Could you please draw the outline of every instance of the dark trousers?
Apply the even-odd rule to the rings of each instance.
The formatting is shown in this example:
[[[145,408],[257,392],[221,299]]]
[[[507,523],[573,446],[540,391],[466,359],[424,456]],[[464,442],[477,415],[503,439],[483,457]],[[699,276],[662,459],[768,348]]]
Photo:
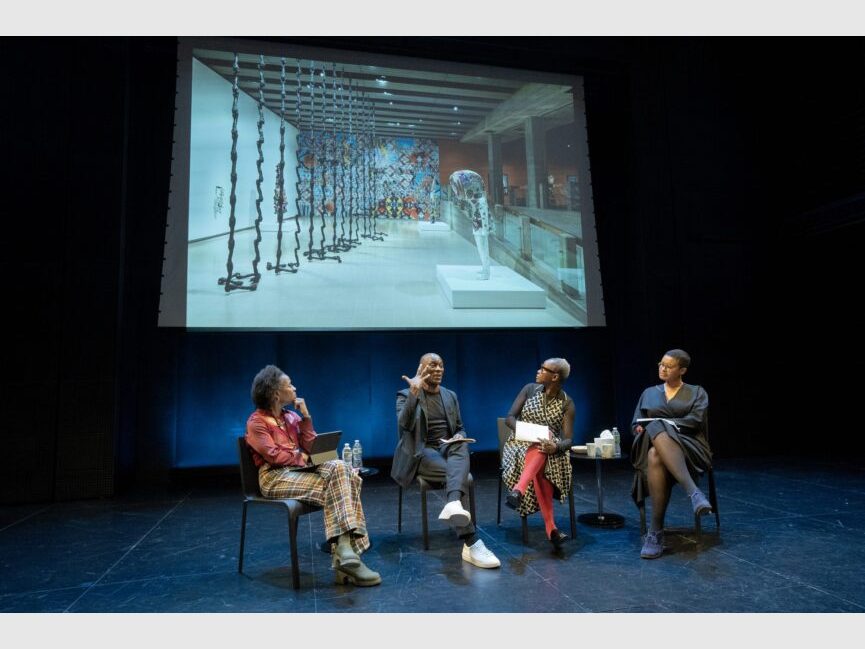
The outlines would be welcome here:
[[[446,483],[446,493],[461,492],[460,500],[464,509],[469,510],[467,479],[470,469],[469,449],[467,443],[446,444],[440,447],[428,446],[424,448],[418,468],[418,474],[433,481]],[[458,536],[474,533],[475,529],[474,520],[467,525],[456,530]]]

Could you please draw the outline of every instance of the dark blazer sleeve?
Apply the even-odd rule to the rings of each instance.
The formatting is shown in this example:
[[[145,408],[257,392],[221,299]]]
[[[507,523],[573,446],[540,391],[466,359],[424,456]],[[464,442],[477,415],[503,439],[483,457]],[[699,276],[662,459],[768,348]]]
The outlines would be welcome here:
[[[396,410],[398,426],[400,430],[400,436],[405,431],[413,431],[415,423],[415,413],[418,402],[418,396],[412,395],[408,389],[397,391],[396,406]]]
[[[404,487],[408,486],[414,478],[419,460],[418,453],[423,445],[419,440],[425,432],[419,430],[416,414],[419,401],[417,397],[411,395],[408,389],[398,391],[396,399],[396,410],[398,434],[399,438],[396,445],[391,470],[391,475],[397,483]]]

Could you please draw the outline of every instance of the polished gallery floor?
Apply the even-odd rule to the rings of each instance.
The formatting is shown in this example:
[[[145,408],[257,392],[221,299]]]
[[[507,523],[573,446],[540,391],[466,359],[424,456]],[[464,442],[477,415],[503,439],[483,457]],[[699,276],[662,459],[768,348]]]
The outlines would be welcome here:
[[[639,516],[629,498],[631,472],[623,461],[605,466],[606,509],[626,516],[621,529],[598,529],[577,523],[578,533],[558,555],[551,552],[539,515],[531,516],[529,545],[522,544],[519,518],[503,506],[501,526],[496,524],[497,478],[493,469],[477,468],[477,506],[481,538],[503,563],[500,569],[485,570],[463,563],[455,535],[437,521],[442,492],[430,494],[431,549],[423,551],[418,491],[412,488],[405,496],[402,533],[397,532],[397,487],[384,472],[366,480],[362,496],[374,545],[363,559],[382,574],[383,584],[372,588],[334,585],[329,558],[317,548],[324,534],[320,512],[301,519],[299,535],[301,590],[292,590],[285,516],[276,508],[251,508],[244,573],[237,573],[241,508],[238,479],[233,475],[187,478],[172,488],[107,500],[0,507],[0,611],[5,612],[575,612],[865,612],[865,463],[778,458],[771,460],[720,460],[716,469],[721,528],[716,534],[713,518],[705,517],[701,542],[690,533],[669,535],[666,555],[655,561],[640,560]],[[590,462],[575,466],[575,503],[577,515],[597,509],[595,474]],[[684,494],[675,489],[667,525],[682,528],[692,523]],[[556,505],[560,528],[568,529],[568,508]]]
[[[226,274],[227,238],[218,237],[190,244],[188,252],[187,303],[187,325],[191,327],[314,330],[433,328],[516,327],[569,327],[583,325],[548,297],[545,308],[453,308],[440,287],[436,274],[436,265],[467,265],[481,267],[477,248],[455,231],[421,232],[414,220],[377,219],[377,231],[387,234],[381,242],[362,238],[361,246],[340,254],[342,262],[330,260],[303,261],[297,274],[265,272],[256,291],[235,291],[228,296],[216,280]],[[251,272],[254,255],[254,231],[244,230],[237,235],[233,261],[236,272]],[[269,261],[275,261],[276,233],[271,229],[262,233],[260,270]],[[293,220],[283,241],[288,250],[282,261],[294,261],[294,225]],[[308,219],[302,219],[302,254],[308,242]],[[320,242],[316,218],[314,243]]]

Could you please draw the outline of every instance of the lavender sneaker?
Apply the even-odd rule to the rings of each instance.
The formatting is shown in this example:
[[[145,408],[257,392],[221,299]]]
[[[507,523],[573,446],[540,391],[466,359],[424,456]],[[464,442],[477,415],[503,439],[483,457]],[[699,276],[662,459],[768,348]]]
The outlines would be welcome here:
[[[713,511],[710,503],[702,492],[698,488],[690,497],[694,514],[697,515],[704,515],[709,514]]]
[[[640,556],[644,559],[654,559],[660,557],[663,552],[663,531],[659,530],[654,532],[650,531],[646,534]]]

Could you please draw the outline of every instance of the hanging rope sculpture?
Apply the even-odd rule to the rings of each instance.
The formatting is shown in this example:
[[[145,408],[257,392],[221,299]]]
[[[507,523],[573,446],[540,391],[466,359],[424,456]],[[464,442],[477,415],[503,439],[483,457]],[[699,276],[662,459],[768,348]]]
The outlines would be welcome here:
[[[332,190],[332,199],[329,203],[332,207],[332,234],[331,243],[325,248],[331,252],[341,252],[347,250],[341,244],[337,236],[337,227],[340,210],[338,210],[338,188],[339,158],[340,151],[337,130],[337,91],[336,68],[335,63],[331,63],[331,115],[330,119],[331,127],[330,131],[328,167],[331,171],[330,176],[330,186]]]
[[[327,110],[328,106],[326,69],[323,64],[321,74],[322,108],[322,151],[321,162],[322,192],[319,252],[321,260],[328,259],[342,261],[339,255],[327,256],[324,251],[334,252],[336,248],[336,189],[334,179],[329,170],[333,168],[333,161],[336,130],[335,117],[335,108],[331,100],[331,115],[328,119]],[[327,220],[329,214],[332,209],[333,215],[332,241],[330,245],[325,245]],[[331,123],[330,137],[328,137],[327,126],[329,118]],[[333,197],[331,201],[328,200],[328,189]]]
[[[277,176],[275,206],[278,223],[276,260],[275,264],[267,263],[267,270],[274,270],[276,274],[283,272],[291,272],[295,274],[298,270],[297,249],[295,249],[295,263],[281,263],[283,230],[284,216],[287,210],[284,170],[285,166],[284,154],[285,148],[285,109],[286,105],[285,68],[285,59],[284,56],[281,60],[280,77],[280,141],[279,146],[280,158],[277,168]]]
[[[310,61],[310,80],[309,84],[310,92],[310,124],[308,141],[309,143],[308,165],[310,176],[309,219],[308,238],[308,250],[303,254],[311,261],[313,256],[314,220],[315,204],[315,173],[317,165],[315,158],[317,154],[316,149],[315,124],[315,98],[314,85],[315,65],[314,61]]]
[[[262,186],[263,178],[262,168],[264,160],[263,153],[264,134],[263,130],[264,120],[264,91],[265,87],[264,70],[264,57],[260,54],[258,65],[259,80],[258,95],[258,118],[257,122],[258,138],[256,142],[258,154],[256,162],[257,172],[256,187],[257,197],[255,203],[256,209],[254,249],[253,272],[249,274],[235,276],[241,279],[250,279],[250,290],[255,290],[261,277],[257,267],[260,261],[261,225],[263,219],[261,207],[263,200]]]
[[[336,66],[333,62],[331,66],[332,86],[332,134],[333,138],[332,145],[332,156],[331,161],[332,167],[333,205],[333,232],[332,243],[328,249],[334,252],[345,252],[352,248],[345,243],[344,218],[344,198],[341,205],[338,209],[338,197],[343,199],[341,173],[343,154],[343,136],[337,132],[337,109],[339,105],[339,100],[337,96],[337,79]],[[341,236],[337,237],[337,220],[342,218]],[[340,112],[340,125],[342,116]]]
[[[327,100],[325,70],[323,65],[321,73],[322,107],[321,118],[322,125],[319,151],[321,155],[316,157],[316,166],[321,168],[321,193],[320,216],[320,241],[317,250],[320,258],[324,258],[325,246],[325,233],[327,209],[327,195],[328,181],[327,177],[329,140],[327,134]]]
[[[345,225],[347,216],[346,209],[346,174],[348,163],[349,144],[345,128],[345,109],[344,86],[344,68],[340,75],[338,102],[339,106],[341,130],[339,150],[338,156],[339,158],[340,180],[339,184],[340,192],[340,211],[341,215],[340,232],[340,244],[345,251],[351,250],[352,245],[346,235]]]
[[[365,230],[367,238],[376,241],[381,241],[385,238],[376,232],[374,219],[375,207],[373,198],[374,194],[373,179],[374,155],[375,155],[373,134],[374,130],[371,100],[367,101],[364,94],[365,141],[364,154],[365,161],[364,168],[365,177],[364,179],[365,195],[364,210],[366,226]]]
[[[377,151],[377,143],[375,131],[376,120],[375,111],[375,106],[371,101],[371,145],[370,149],[371,161],[371,189],[370,204],[369,208],[371,213],[373,240],[383,240],[387,233],[381,233],[377,232],[377,227],[378,213],[377,206],[378,202],[377,198],[377,167],[376,163]]]
[[[313,178],[320,169],[320,192],[321,196],[320,207],[320,225],[319,230],[320,240],[317,248],[313,248],[314,226],[314,216],[316,211],[314,191],[311,191],[310,235],[309,250],[304,253],[309,259],[342,261],[338,255],[329,256],[325,254],[327,249],[325,245],[326,238],[327,194],[328,183],[327,178],[328,148],[326,124],[327,116],[326,73],[323,65],[320,75],[322,88],[321,131],[321,137],[317,138],[313,137],[313,141],[318,140],[318,144],[313,144],[313,167],[311,175]],[[316,89],[317,85],[314,64],[311,68],[310,81],[313,111],[314,111]]]
[[[294,266],[299,267],[300,262],[299,258],[300,240],[300,199],[301,195],[300,188],[300,172],[301,162],[299,158],[300,147],[297,143],[298,142],[302,126],[302,99],[301,88],[302,84],[301,73],[300,60],[298,60],[296,70],[296,99],[295,110],[297,122],[296,155],[298,159],[298,163],[295,167],[297,181],[295,186],[296,194],[295,204],[297,209],[295,216],[295,229],[294,236],[295,240],[294,257],[295,259]]]
[[[360,204],[363,227],[363,232],[361,236],[368,239],[372,238],[369,216],[369,189],[368,184],[369,178],[368,169],[369,157],[368,124],[366,108],[367,109],[365,92],[361,92],[360,107],[360,127],[359,129],[361,161],[360,169],[361,179],[361,197]]]
[[[288,207],[286,188],[285,140],[287,117],[286,57],[280,58],[279,157],[275,169],[274,208],[277,221],[275,263],[266,262],[266,269],[275,273],[299,273],[302,231],[301,218],[309,218],[307,249],[302,253],[309,261],[332,260],[342,263],[341,254],[362,244],[361,239],[383,241],[387,233],[378,230],[379,217],[407,218],[400,199],[390,181],[383,184],[377,158],[379,144],[376,125],[376,106],[357,80],[347,77],[344,69],[338,71],[336,62],[330,64],[330,81],[324,62],[320,69],[313,60],[308,65],[309,109],[304,106],[304,64],[299,58],[295,68],[296,96],[294,109],[297,129],[295,198],[294,261],[282,261],[291,256],[284,248]],[[237,171],[240,80],[239,54],[235,53],[232,66],[231,187],[226,276],[217,280],[227,294],[235,290],[255,291],[262,278],[258,266],[261,261],[264,147],[265,101],[265,55],[258,55],[257,140],[257,169],[252,272],[247,274],[235,272],[234,250],[236,245],[238,175]],[[316,236],[316,213],[320,219]]]
[[[357,141],[354,129],[354,80],[350,80],[348,94],[349,122],[349,159],[348,163],[349,177],[349,186],[348,190],[349,200],[349,235],[348,242],[353,246],[357,246],[361,245],[359,238],[354,235],[357,229],[356,224],[355,203],[357,187],[356,178],[357,150]]]
[[[306,205],[302,199],[302,187],[303,179],[301,173],[301,169],[304,165],[304,151],[302,145],[302,77],[301,60],[298,58],[295,77],[296,81],[296,100],[295,111],[297,123],[296,126],[297,131],[296,136],[296,152],[297,163],[295,167],[296,177],[295,189],[296,193],[295,203],[296,207],[295,227],[295,242],[296,244],[294,253],[296,261],[299,267],[300,231],[301,233],[300,219]]]
[[[237,168],[237,150],[238,132],[237,128],[239,113],[238,107],[239,89],[238,83],[239,73],[239,59],[238,54],[234,53],[233,65],[232,104],[232,127],[231,131],[232,143],[230,155],[231,163],[230,182],[231,180],[228,250],[226,265],[227,275],[223,278],[218,278],[218,284],[224,287],[225,292],[228,293],[233,290],[256,290],[258,279],[248,284],[241,280],[251,275],[242,276],[234,272],[233,255],[235,244],[236,206]]]

